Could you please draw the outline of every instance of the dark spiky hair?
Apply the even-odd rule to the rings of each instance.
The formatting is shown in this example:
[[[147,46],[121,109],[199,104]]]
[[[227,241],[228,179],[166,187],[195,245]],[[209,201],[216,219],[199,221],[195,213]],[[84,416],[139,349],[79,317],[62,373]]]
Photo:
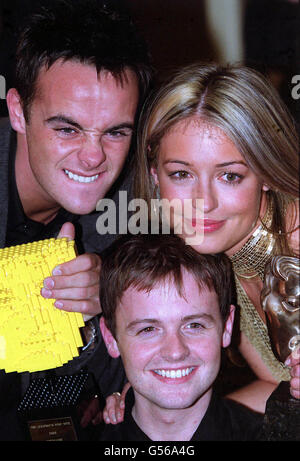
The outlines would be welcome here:
[[[17,49],[15,85],[20,95],[26,119],[28,119],[30,105],[35,95],[36,85],[39,72],[42,67],[49,68],[58,60],[73,60],[95,66],[98,73],[102,70],[107,70],[112,73],[115,78],[122,78],[125,68],[133,70],[137,76],[140,88],[141,99],[143,99],[151,80],[152,72],[146,46],[128,15],[106,7],[101,7],[98,0],[58,0],[51,3],[51,6],[43,6],[36,12],[28,17],[21,33]]]

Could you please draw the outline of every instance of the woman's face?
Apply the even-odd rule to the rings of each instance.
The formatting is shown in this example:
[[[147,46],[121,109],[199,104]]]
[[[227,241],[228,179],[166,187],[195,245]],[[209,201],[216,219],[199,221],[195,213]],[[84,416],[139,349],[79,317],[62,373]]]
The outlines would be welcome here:
[[[230,256],[240,249],[258,223],[258,218],[265,212],[266,204],[265,191],[269,189],[264,185],[247,165],[244,159],[233,143],[229,139],[222,130],[195,119],[179,122],[162,138],[156,166],[151,168],[151,173],[159,186],[161,198],[171,200],[175,198],[182,200],[190,198],[193,208],[199,205],[195,199],[203,199],[203,219],[193,219],[192,227],[200,233],[204,231],[204,238],[202,243],[192,244],[198,252],[209,253],[225,252]],[[185,238],[185,225],[181,237]]]

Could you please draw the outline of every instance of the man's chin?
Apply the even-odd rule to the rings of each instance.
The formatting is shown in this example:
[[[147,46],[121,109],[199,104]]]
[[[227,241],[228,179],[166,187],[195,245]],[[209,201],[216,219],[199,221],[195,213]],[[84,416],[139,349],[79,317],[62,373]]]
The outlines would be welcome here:
[[[81,204],[83,203],[76,205],[67,203],[61,205],[65,210],[75,215],[86,215],[91,213],[96,210],[96,203],[88,204]]]

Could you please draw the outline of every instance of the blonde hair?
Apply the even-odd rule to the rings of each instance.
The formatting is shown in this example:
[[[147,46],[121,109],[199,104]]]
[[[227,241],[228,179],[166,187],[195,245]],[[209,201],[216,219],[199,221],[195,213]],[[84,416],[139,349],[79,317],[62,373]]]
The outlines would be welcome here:
[[[290,253],[285,230],[284,217],[287,207],[292,203],[296,206],[299,190],[298,160],[299,140],[294,121],[276,91],[262,75],[253,69],[238,65],[220,66],[216,64],[194,64],[180,70],[165,84],[147,100],[141,115],[137,152],[135,182],[135,194],[149,202],[153,195],[153,186],[150,175],[150,167],[155,164],[159,153],[160,141],[172,126],[182,120],[196,117],[222,130],[235,145],[251,169],[271,189],[267,193],[273,207],[273,221],[271,230],[276,236],[278,251]]]

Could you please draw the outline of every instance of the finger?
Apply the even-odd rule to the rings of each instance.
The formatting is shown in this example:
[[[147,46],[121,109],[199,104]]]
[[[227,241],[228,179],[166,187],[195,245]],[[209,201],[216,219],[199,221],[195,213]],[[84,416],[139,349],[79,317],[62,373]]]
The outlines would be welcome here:
[[[292,367],[298,364],[300,364],[300,345],[295,348],[295,349],[288,357],[285,362],[286,365]]]
[[[115,409],[110,409],[109,411],[108,409],[108,414],[110,422],[110,424],[114,424],[112,425],[118,424],[117,417],[116,418],[116,413]]]
[[[102,311],[99,299],[99,296],[95,299],[83,300],[77,301],[79,300],[67,300],[61,299],[54,301],[54,305],[56,308],[70,312],[78,312],[84,314],[84,320],[89,320],[87,319],[93,317],[96,315],[100,314]]]
[[[127,393],[131,386],[131,385],[128,381],[124,386],[124,387],[121,393],[121,398],[124,399]]]
[[[298,377],[300,383],[300,365],[296,364],[298,365],[293,366],[290,371],[291,376],[296,378]]]
[[[63,275],[59,276],[54,276],[45,278],[43,284],[45,289],[51,290],[56,289],[60,289],[76,287],[80,288],[81,287],[87,287],[95,285],[99,283],[99,279],[100,275],[98,271],[92,270],[88,271],[82,272],[72,275],[64,276]]]
[[[49,299],[64,300],[88,300],[91,298],[97,297],[99,293],[99,288],[98,284],[92,286],[75,288],[68,288],[57,290],[51,290],[44,288],[41,289],[41,295],[45,298]]]
[[[296,378],[292,378],[290,382],[291,388],[292,388],[294,392],[295,391],[299,392],[300,390],[300,381],[299,377],[294,377]]]
[[[103,419],[105,423],[105,424],[109,424],[111,423],[108,413],[106,409],[104,409],[103,412]]]
[[[126,393],[130,386],[126,385],[125,386],[121,394],[117,393],[112,394],[115,398],[114,403],[115,401],[114,410],[115,416],[118,423],[122,422],[124,418],[125,400]]]
[[[106,424],[117,424],[118,422],[117,418],[118,408],[120,397],[117,393],[110,395],[106,400],[106,404],[105,408],[103,412],[103,416]]]
[[[124,409],[119,408],[116,413],[117,423],[121,423],[124,419]]]
[[[64,223],[57,237],[58,238],[66,238],[69,240],[74,240],[75,238],[75,228],[73,224],[69,222],[65,222],[67,223]]]
[[[299,389],[298,391],[293,389],[292,387],[290,392],[292,396],[296,399],[300,399],[300,393]]]
[[[124,387],[121,394],[119,405],[121,409],[124,409],[125,407],[125,401],[126,395],[131,386],[132,385],[128,382],[127,382]]]
[[[73,275],[73,274],[91,270],[100,270],[101,264],[101,260],[99,256],[95,254],[84,254],[80,255],[73,259],[57,266],[53,269],[52,274],[53,276],[68,275]]]

